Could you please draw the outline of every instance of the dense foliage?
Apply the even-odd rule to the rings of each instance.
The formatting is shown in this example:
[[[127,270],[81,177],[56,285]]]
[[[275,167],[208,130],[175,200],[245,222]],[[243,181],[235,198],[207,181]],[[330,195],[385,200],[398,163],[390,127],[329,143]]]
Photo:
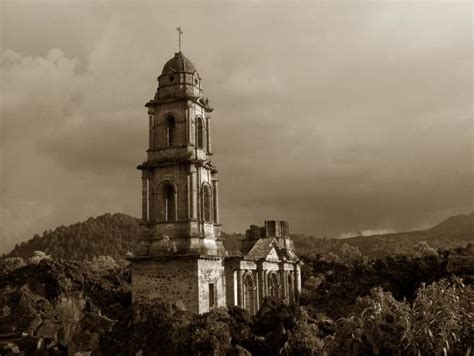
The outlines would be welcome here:
[[[104,354],[128,355],[140,353],[147,355],[227,355],[241,347],[255,355],[373,355],[468,354],[474,340],[474,290],[457,279],[450,281],[443,279],[428,286],[423,285],[419,288],[413,301],[397,300],[388,292],[379,287],[373,288],[367,296],[357,299],[350,313],[334,321],[321,314],[311,315],[304,306],[284,305],[268,300],[254,318],[250,318],[246,312],[238,308],[224,309],[215,309],[208,313],[199,315],[180,310],[174,304],[158,302],[139,305],[101,337],[101,349]]]
[[[441,252],[430,251],[421,257],[416,249],[412,255],[401,255],[368,261],[362,259],[345,262],[336,261],[329,259],[325,256],[307,257],[303,259],[305,263],[302,270],[302,276],[305,287],[301,296],[301,304],[309,306],[334,318],[338,318],[347,314],[358,297],[369,295],[372,288],[379,286],[390,293],[398,300],[405,298],[411,301],[415,297],[417,289],[424,283],[429,284],[443,278],[454,276],[462,277],[468,283],[472,283],[474,275],[474,244],[469,246]]]
[[[94,355],[243,355],[250,353],[257,355],[401,355],[442,354],[467,355],[472,353],[474,342],[474,244],[448,249],[434,249],[431,240],[410,239],[403,248],[392,245],[391,238],[376,237],[380,248],[394,248],[389,256],[377,257],[370,244],[357,244],[358,238],[343,241],[311,238],[301,235],[294,235],[297,250],[304,251],[302,273],[303,286],[299,305],[282,305],[268,298],[256,316],[251,317],[241,308],[219,308],[203,315],[191,313],[168,301],[156,300],[131,306],[129,263],[116,257],[124,257],[144,231],[137,219],[121,214],[107,214],[84,222],[46,232],[19,246],[7,257],[0,259],[0,355],[4,352],[2,338],[12,338],[26,354],[61,354],[93,351]],[[448,220],[424,235],[439,238],[439,232],[451,230],[466,239],[465,229],[471,226],[469,222],[455,217]],[[224,234],[227,249],[234,252],[239,246],[240,234]]]

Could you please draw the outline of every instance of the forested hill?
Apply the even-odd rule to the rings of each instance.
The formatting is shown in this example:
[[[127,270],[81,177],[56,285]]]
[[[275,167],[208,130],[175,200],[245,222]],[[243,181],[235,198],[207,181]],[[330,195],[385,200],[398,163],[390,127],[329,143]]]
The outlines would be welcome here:
[[[21,257],[25,258],[33,256],[34,251],[40,251],[57,258],[91,260],[95,257],[102,256],[111,256],[115,258],[124,258],[144,232],[139,219],[123,214],[106,214],[68,226],[60,226],[53,230],[45,231],[41,236],[37,234],[31,239],[16,246],[6,257]],[[403,233],[356,237],[344,239],[326,239],[300,234],[293,234],[296,249],[300,255],[327,255],[331,253],[336,255],[343,259],[352,259],[360,255],[372,258],[396,254],[412,253],[415,249],[420,248],[420,241],[424,241],[421,248],[451,248],[474,241],[474,213],[451,217],[432,228],[427,230]],[[223,233],[225,247],[230,251],[237,251],[242,234],[229,234]]]
[[[6,257],[31,257],[35,251],[42,251],[53,257],[69,259],[81,259],[90,260],[95,256],[110,256],[116,258],[124,258],[128,251],[132,251],[134,245],[138,239],[144,232],[143,228],[139,225],[140,220],[122,213],[112,214],[108,213],[94,218],[90,218],[85,221],[68,226],[60,226],[53,230],[43,232],[42,236],[36,234],[32,239],[17,245]]]

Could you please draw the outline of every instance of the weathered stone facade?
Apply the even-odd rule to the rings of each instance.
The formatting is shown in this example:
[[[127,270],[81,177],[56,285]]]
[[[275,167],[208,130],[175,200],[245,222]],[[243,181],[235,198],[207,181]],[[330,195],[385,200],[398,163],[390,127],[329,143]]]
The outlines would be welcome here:
[[[296,302],[300,288],[300,267],[288,234],[288,223],[281,221],[268,221],[263,228],[252,226],[242,244],[241,254],[230,256],[222,245],[218,200],[218,171],[209,158],[212,156],[210,126],[212,109],[202,95],[201,79],[194,66],[182,53],[178,52],[166,63],[158,80],[158,88],[154,98],[147,103],[149,122],[149,140],[147,152],[147,160],[138,166],[142,173],[142,223],[148,227],[149,235],[140,241],[132,258],[132,296],[134,301],[140,298],[159,298],[182,302],[187,309],[201,313],[209,311],[212,307],[238,305],[248,309],[251,314],[256,313],[265,296],[272,296],[286,302]]]

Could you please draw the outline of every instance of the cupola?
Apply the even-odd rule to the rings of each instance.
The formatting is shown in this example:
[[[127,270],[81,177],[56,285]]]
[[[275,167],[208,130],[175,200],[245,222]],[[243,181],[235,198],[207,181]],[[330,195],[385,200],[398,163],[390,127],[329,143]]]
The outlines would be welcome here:
[[[185,57],[183,53],[179,51],[170,59],[166,63],[163,68],[162,73],[158,78],[158,88],[154,99],[158,101],[167,101],[176,99],[187,98],[196,99],[202,97],[201,79],[194,65],[189,59]]]

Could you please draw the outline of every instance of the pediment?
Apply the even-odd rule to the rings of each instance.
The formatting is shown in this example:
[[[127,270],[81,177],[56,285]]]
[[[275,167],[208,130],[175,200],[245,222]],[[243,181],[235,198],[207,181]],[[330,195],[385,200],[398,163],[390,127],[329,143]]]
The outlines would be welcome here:
[[[265,258],[265,260],[274,261],[276,261],[280,259],[278,254],[274,246],[269,252]]]

